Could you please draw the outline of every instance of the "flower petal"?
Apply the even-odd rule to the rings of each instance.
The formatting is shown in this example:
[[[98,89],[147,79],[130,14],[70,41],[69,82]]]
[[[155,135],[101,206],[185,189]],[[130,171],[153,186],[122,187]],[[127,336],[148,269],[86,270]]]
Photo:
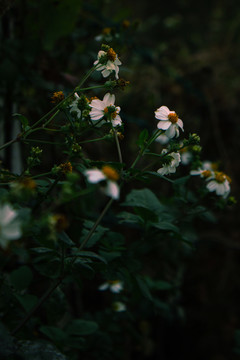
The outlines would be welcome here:
[[[103,103],[105,104],[105,108],[107,106],[114,105],[115,99],[115,95],[113,94],[108,93],[106,94],[105,95],[103,99]]]
[[[87,178],[90,183],[97,183],[101,181],[106,179],[106,177],[101,170],[97,169],[89,169],[91,170],[86,170],[84,173],[84,174]]]
[[[111,197],[116,200],[119,199],[120,192],[118,184],[116,182],[108,180],[110,181],[107,182],[107,186],[106,186],[104,191],[106,195],[110,196]]]
[[[159,129],[166,130],[171,126],[171,122],[167,120],[168,121],[162,120],[160,120],[157,125],[158,130]]]
[[[155,113],[155,117],[160,120],[168,120],[168,116],[170,112],[171,111],[167,108],[169,107],[163,106],[162,106],[156,110]]]

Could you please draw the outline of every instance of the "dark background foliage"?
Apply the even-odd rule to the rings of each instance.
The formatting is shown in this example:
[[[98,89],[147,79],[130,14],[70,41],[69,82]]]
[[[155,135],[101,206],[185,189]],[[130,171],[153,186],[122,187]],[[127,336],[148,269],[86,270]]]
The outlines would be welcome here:
[[[147,128],[150,132],[155,126],[154,111],[163,104],[175,110],[184,121],[185,132],[197,132],[200,136],[203,149],[202,159],[219,161],[222,168],[232,179],[232,193],[238,201],[240,170],[239,166],[240,62],[240,7],[238,1],[232,0],[191,2],[186,0],[176,0],[168,2],[130,1],[107,1],[51,0],[36,1],[14,0],[0,2],[1,20],[0,94],[1,100],[1,143],[9,141],[18,130],[12,116],[13,113],[21,113],[33,123],[51,108],[51,98],[53,91],[63,90],[65,94],[69,93],[94,62],[101,43],[95,39],[106,28],[112,28],[113,39],[110,44],[120,56],[123,63],[119,74],[131,83],[125,90],[116,92],[117,103],[121,106],[121,113],[125,126],[125,137],[121,144],[125,161],[130,165],[134,157],[137,138],[140,130]],[[162,315],[161,321],[145,309],[138,308],[138,336],[130,333],[129,338],[135,338],[137,345],[132,347],[131,342],[125,334],[129,331],[127,323],[123,321],[119,330],[114,329],[119,339],[124,338],[125,359],[136,356],[140,359],[202,359],[221,360],[236,359],[240,356],[232,351],[235,346],[235,331],[240,328],[239,302],[240,298],[239,265],[240,234],[239,225],[239,204],[233,207],[223,210],[215,209],[217,223],[197,223],[198,239],[195,249],[190,257],[179,256],[174,244],[162,245],[162,251],[156,264],[151,262],[151,252],[146,261],[147,272],[152,273],[163,267],[167,273],[176,275],[181,270],[180,262],[184,262],[181,287],[178,301],[185,316],[184,326],[173,316],[171,321]],[[2,157],[3,164],[14,171],[22,171],[26,147],[8,148]],[[45,151],[42,168],[47,171],[51,166],[64,160],[63,155],[54,147],[48,146]],[[91,158],[114,161],[115,156],[99,146],[90,147],[86,150]],[[96,298],[91,305],[91,282],[85,286],[84,302],[89,302],[89,310],[94,309]],[[89,80],[89,86],[101,81],[99,73]],[[137,235],[130,229],[126,236],[130,239]],[[155,187],[159,194],[170,189],[159,189],[156,182]],[[108,357],[104,348],[102,354],[99,359]],[[77,294],[69,294],[73,301]],[[146,320],[140,316],[145,313]],[[20,151],[20,158],[15,154]],[[165,296],[160,292],[160,299]],[[85,355],[84,359],[91,359]]]

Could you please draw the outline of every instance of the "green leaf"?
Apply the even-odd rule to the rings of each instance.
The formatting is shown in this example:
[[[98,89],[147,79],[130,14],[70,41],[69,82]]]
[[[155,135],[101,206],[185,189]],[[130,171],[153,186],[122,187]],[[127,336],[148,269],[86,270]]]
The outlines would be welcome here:
[[[127,195],[125,202],[122,203],[121,206],[142,207],[151,211],[156,212],[154,213],[159,214],[164,211],[165,211],[166,207],[161,203],[153,192],[147,188],[143,189],[137,190],[132,190],[130,194]]]
[[[89,251],[80,251],[73,255],[76,256],[74,255],[81,257],[85,257],[94,259],[104,262],[105,264],[107,263],[106,259],[99,255],[93,252]]]
[[[175,225],[169,222],[165,221],[161,221],[154,223],[154,222],[150,224],[154,227],[162,230],[170,230],[175,232],[179,232],[179,228]]]
[[[34,295],[26,294],[22,295],[14,294],[14,295],[26,311],[27,312],[31,311],[35,305],[36,305],[38,301],[38,297]]]
[[[120,220],[119,221],[120,225],[122,223],[141,223],[142,221],[140,217],[139,215],[138,217],[138,215],[127,212],[122,212],[117,215],[117,216]]]
[[[139,288],[143,295],[145,297],[149,300],[152,301],[153,299],[151,293],[149,289],[149,287],[146,281],[143,277],[138,275],[137,277],[136,275],[136,280]]]
[[[85,247],[88,248],[94,246],[103,236],[109,229],[99,225],[90,239],[87,243]],[[84,241],[84,240],[93,226],[94,226],[94,222],[87,220],[85,220],[83,226],[85,228],[83,228],[80,240],[80,242]]]
[[[12,271],[10,275],[10,280],[15,289],[20,291],[21,290],[27,289],[31,282],[33,278],[33,275],[31,269],[27,266],[21,266],[16,270]]]
[[[76,244],[70,239],[70,237],[63,231],[60,233],[58,233],[58,239],[67,245],[71,246]]]
[[[56,253],[56,251],[52,249],[44,247],[39,247],[35,248],[31,248],[30,250],[36,253],[40,254],[55,253]]]
[[[59,342],[63,341],[66,337],[66,333],[62,330],[59,328],[52,326],[41,326],[39,329],[42,333],[52,340],[55,341]]]
[[[92,321],[85,320],[79,319],[75,319],[69,324],[66,330],[69,335],[79,335],[81,336],[90,335],[94,333],[98,330],[98,325],[96,322]]]
[[[12,115],[17,117],[18,117],[18,118],[21,122],[23,131],[29,130],[27,129],[31,127],[29,127],[29,122],[27,118],[21,114],[17,113],[16,113]]]
[[[149,136],[148,130],[146,129],[145,129],[142,131],[141,132],[137,141],[137,145],[141,148],[139,149],[143,149]]]

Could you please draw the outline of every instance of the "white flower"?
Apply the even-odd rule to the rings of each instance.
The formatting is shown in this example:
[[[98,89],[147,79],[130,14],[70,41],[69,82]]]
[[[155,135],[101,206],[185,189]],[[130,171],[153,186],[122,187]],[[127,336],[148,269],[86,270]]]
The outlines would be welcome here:
[[[121,108],[114,105],[115,101],[115,95],[113,94],[108,93],[104,96],[103,100],[95,99],[91,101],[90,106],[92,108],[89,114],[91,118],[92,121],[98,121],[103,118],[105,117],[107,120],[111,122],[113,127],[115,127],[122,124],[122,121],[119,115],[120,109]]]
[[[176,111],[170,111],[167,106],[162,106],[156,110],[155,113],[155,117],[159,120],[160,120],[157,125],[158,129],[161,129],[165,131],[165,135],[170,139],[176,136],[177,138],[179,135],[179,126],[183,132],[183,124],[182,120],[178,118],[178,115],[174,112]]]
[[[113,302],[112,305],[113,310],[117,312],[121,312],[126,311],[126,305],[123,303],[119,301],[115,301],[117,302]]]
[[[97,169],[90,169],[85,171],[84,173],[90,183],[97,183],[102,181],[105,180],[106,184],[103,189],[103,190],[106,195],[111,197],[116,200],[119,199],[120,191],[119,187],[116,181],[119,179],[119,175],[117,171],[111,167],[106,165],[104,166],[103,166],[102,170],[95,168]]]
[[[123,282],[119,280],[114,280],[112,281],[108,281],[99,286],[99,288],[97,288],[101,291],[104,291],[108,289],[112,292],[114,293],[118,293],[122,291],[123,289]]]
[[[75,113],[78,120],[79,119],[81,118],[81,111],[78,106],[79,97],[77,93],[73,94],[75,95],[75,99],[70,106],[71,110],[70,108],[70,113]]]
[[[20,223],[19,219],[17,217],[17,213],[9,204],[5,204],[0,207],[0,246],[5,249],[10,241],[12,240],[16,240],[21,237],[22,231],[21,233]]]
[[[230,191],[230,185],[231,179],[225,174],[223,172],[215,171],[212,176],[208,179],[208,182],[206,186],[207,188],[210,192],[214,192],[215,191],[218,196],[223,196],[221,197],[225,198],[229,195]]]
[[[113,49],[109,48],[106,52],[102,50],[98,52],[98,59],[94,62],[94,66],[99,64],[96,69],[97,71],[101,71],[104,78],[109,76],[114,70],[115,72],[115,76],[117,80],[120,77],[118,76],[119,70],[119,65],[121,65],[121,61],[119,60],[117,55]]]
[[[177,166],[178,168],[180,161],[181,163],[181,158],[179,153],[171,152],[173,153],[168,154],[167,157],[166,161],[161,168],[156,171],[161,175],[167,175],[171,173],[175,173],[176,171]],[[167,153],[167,150],[163,148],[162,153],[163,154]]]
[[[211,177],[213,173],[212,172],[212,171],[208,169],[203,169],[199,168],[196,170],[192,170],[190,171],[190,175],[200,175],[201,178],[205,178],[206,179]]]

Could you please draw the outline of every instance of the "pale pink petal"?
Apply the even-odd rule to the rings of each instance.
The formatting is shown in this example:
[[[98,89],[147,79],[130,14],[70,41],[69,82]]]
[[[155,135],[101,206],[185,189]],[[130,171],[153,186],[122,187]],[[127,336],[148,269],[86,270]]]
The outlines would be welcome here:
[[[170,112],[168,108],[169,107],[163,106],[162,106],[156,110],[155,113],[155,117],[160,120],[168,120],[168,116]]]
[[[176,130],[177,130],[175,125],[171,125],[167,130],[165,134],[170,138],[172,138],[176,135]],[[177,133],[178,135],[179,133],[179,132]]]
[[[108,93],[106,94],[105,95],[103,99],[103,103],[105,104],[105,108],[107,106],[114,105],[115,99],[115,95],[113,94]]]
[[[90,170],[86,170],[84,173],[90,183],[97,183],[101,181],[106,179],[106,177],[103,173],[103,172],[98,169],[92,169]]]
[[[183,131],[184,131],[183,126],[183,121],[180,119],[178,119],[177,124],[181,129]]]
[[[107,182],[107,186],[106,186],[104,191],[106,195],[110,196],[111,197],[116,200],[120,198],[119,197],[120,192],[118,184],[115,182],[110,180]]]
[[[90,107],[101,110],[104,110],[105,106],[105,104],[103,103],[104,102],[98,99],[95,99],[91,101],[90,106]]]
[[[117,115],[116,118],[111,121],[114,128],[115,127],[121,125],[122,125],[122,121],[119,115]]]
[[[104,115],[103,111],[95,110],[97,109],[92,109],[89,114],[92,120],[95,121],[100,120]]]
[[[171,122],[167,120],[168,121],[162,120],[158,122],[157,127],[159,129],[166,130],[170,127],[172,123]]]

